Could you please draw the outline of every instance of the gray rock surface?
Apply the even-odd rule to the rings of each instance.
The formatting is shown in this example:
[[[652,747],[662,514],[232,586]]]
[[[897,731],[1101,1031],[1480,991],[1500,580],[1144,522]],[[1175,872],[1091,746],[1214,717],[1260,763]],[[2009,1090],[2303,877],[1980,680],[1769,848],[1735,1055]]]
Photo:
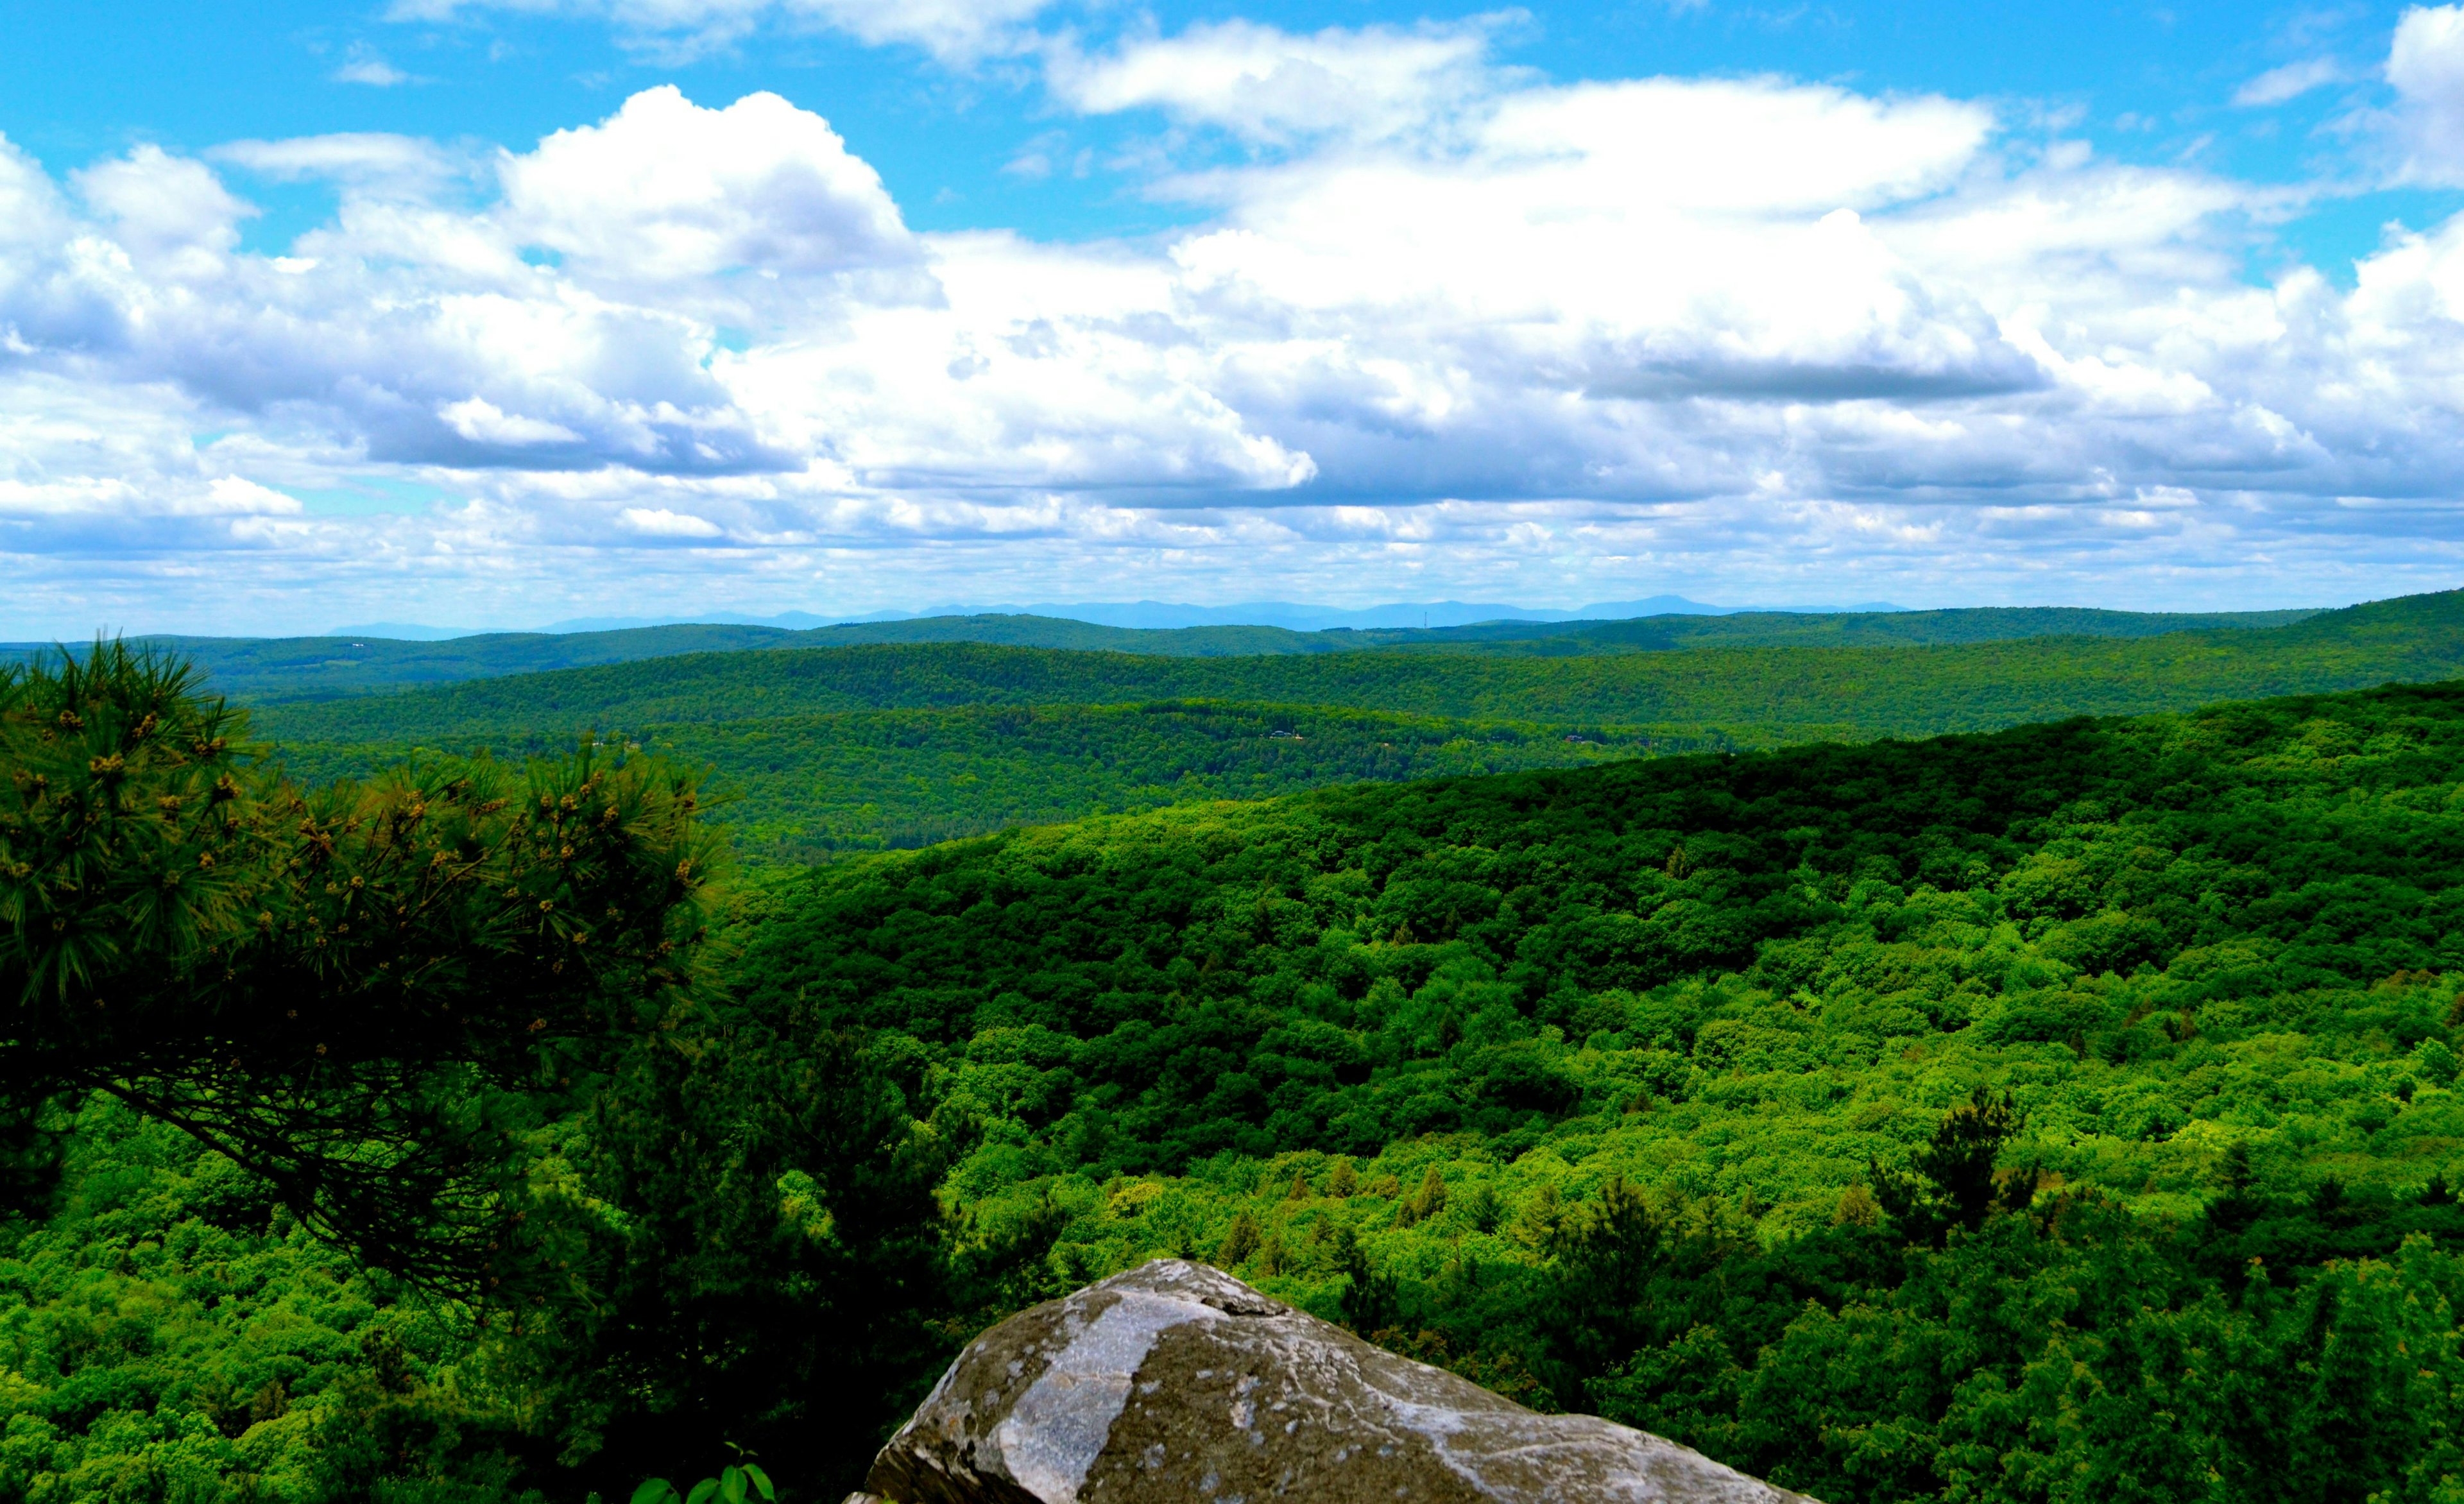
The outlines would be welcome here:
[[[1005,1320],[974,1341],[878,1457],[853,1504],[1248,1504],[1265,1501],[1423,1501],[1445,1504],[1809,1504],[1805,1499],[1735,1471],[1667,1440],[1589,1416],[1541,1416],[1447,1372],[1392,1355],[1201,1264],[1159,1259]]]

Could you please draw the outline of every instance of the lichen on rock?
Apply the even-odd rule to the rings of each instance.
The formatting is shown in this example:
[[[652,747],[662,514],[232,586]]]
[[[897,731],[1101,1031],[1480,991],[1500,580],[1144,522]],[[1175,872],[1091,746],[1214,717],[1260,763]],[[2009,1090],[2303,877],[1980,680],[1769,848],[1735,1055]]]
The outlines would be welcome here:
[[[882,1450],[852,1504],[1262,1504],[1265,1501],[1411,1500],[1438,1504],[1805,1504],[1804,1500],[1659,1437],[1589,1416],[1542,1416],[1447,1372],[1390,1354],[1201,1264],[1157,1259],[1002,1321],[967,1347],[912,1419]]]

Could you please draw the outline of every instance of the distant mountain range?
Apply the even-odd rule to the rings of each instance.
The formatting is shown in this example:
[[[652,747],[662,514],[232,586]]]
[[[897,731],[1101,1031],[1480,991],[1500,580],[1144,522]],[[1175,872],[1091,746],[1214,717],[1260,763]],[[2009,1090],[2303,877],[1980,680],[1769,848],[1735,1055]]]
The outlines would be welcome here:
[[[704,622],[586,631],[489,633],[449,636],[405,624],[373,625],[325,637],[273,639],[153,636],[128,640],[178,654],[205,673],[215,689],[258,705],[652,659],[749,651],[831,649],[904,650],[935,644],[1199,658],[1439,653],[1459,657],[1595,657],[1700,649],[1913,648],[2015,641],[2036,637],[2125,638],[2278,628],[2318,613],[2300,610],[2221,613],[2137,613],[2073,608],[1986,608],[1939,610],[1662,612],[1649,615],[1546,621],[1492,619],[1469,625],[1395,628],[1347,626],[1309,631],[1275,625],[1121,628],[1065,618],[1009,614],[898,618],[798,629],[775,625]],[[0,644],[0,667],[52,651],[40,643]]]
[[[797,610],[763,616],[732,611],[569,618],[539,630],[553,633],[592,632],[680,624],[743,625],[803,630],[825,626],[984,615],[1032,616],[1128,629],[1176,629],[1210,626],[1272,626],[1297,630],[1444,628],[1507,621],[1541,622],[1625,620],[1661,615],[1723,615],[1768,611],[1814,614],[1899,611],[1905,608],[1886,602],[1781,608],[1719,606],[1673,594],[1594,604],[1572,610],[1451,601],[1402,603],[1350,609],[1284,602],[1252,602],[1215,607],[1148,601],[1118,603],[943,604],[913,611],[882,611],[842,617]],[[404,641],[437,641],[480,634],[479,630],[404,623],[379,622],[336,628],[328,637],[366,636]]]

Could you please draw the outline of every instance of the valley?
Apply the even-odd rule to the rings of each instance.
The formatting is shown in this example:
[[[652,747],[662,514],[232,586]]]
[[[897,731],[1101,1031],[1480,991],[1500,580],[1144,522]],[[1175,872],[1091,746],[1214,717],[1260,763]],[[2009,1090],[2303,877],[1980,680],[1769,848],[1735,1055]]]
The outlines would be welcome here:
[[[2160,1496],[2269,1500],[2326,1460],[2390,1498],[2431,1500],[2453,1444],[2441,1417],[2464,1378],[2464,598],[2447,594],[2198,631],[1859,644],[1582,645],[1586,634],[1212,655],[957,641],[734,647],[330,698],[267,690],[238,743],[193,742],[266,810],[261,885],[311,915],[177,961],[226,975],[265,963],[336,1019],[367,1017],[399,955],[435,968],[445,931],[392,942],[410,902],[337,928],[362,880],[504,859],[458,940],[537,984],[608,962],[572,883],[715,896],[643,962],[675,999],[646,1031],[547,1013],[424,1086],[452,1119],[464,1072],[504,1060],[469,1143],[490,1170],[495,1286],[424,1291],[352,1255],[259,1174],[109,1094],[57,1095],[0,1165],[36,1188],[0,1250],[9,1486],[81,1496],[131,1474],[302,1498],[542,1499],[621,1492],[692,1434],[745,1436],[799,1498],[835,1496],[966,1337],[1023,1308],[1156,1257],[1207,1260],[1274,1296],[1539,1409],[1602,1413],[1826,1500],[2038,1500],[2040,1474],[2121,1479]],[[650,817],[591,803],[611,778],[702,831],[626,878],[596,852]],[[22,762],[116,788],[121,758],[45,753],[56,718],[11,720]],[[69,792],[18,778],[0,842],[24,841]],[[443,807],[468,812],[397,870],[388,844]],[[186,819],[172,794],[126,819]]]

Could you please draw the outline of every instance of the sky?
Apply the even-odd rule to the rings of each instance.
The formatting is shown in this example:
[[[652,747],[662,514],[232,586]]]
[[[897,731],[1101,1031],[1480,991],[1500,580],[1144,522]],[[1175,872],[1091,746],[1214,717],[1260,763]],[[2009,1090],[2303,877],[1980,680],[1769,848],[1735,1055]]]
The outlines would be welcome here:
[[[1726,604],[2076,605],[2203,610],[2336,604],[2464,585],[2464,6],[1742,4],[1711,0],[1502,9],[1384,3],[1140,5],[1128,0],[404,0],[0,4],[0,637],[317,631],[369,619],[516,629],[578,616],[896,610],[950,602],[1488,600],[1557,608],[1670,592]]]

